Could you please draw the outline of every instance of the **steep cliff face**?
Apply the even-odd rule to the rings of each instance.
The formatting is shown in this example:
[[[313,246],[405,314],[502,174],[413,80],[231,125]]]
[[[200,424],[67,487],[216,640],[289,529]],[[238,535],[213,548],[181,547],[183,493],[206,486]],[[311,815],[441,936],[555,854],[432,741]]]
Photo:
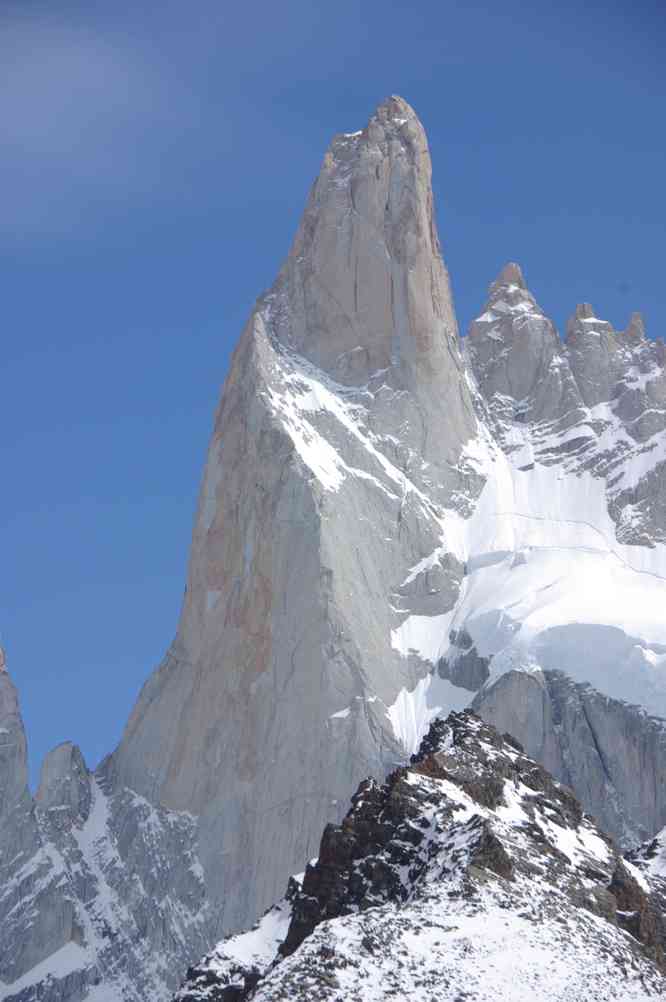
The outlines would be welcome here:
[[[5,920],[0,925],[0,983],[14,981],[16,977],[48,956],[48,950],[43,952],[39,942],[48,935],[42,927],[46,921],[45,912],[50,903],[52,889],[48,883],[33,887],[26,906],[31,912],[29,917],[20,915],[23,908],[21,889],[13,882],[20,861],[36,860],[39,852],[40,841],[27,784],[27,746],[16,690],[7,671],[2,654],[0,671],[0,907],[4,915],[18,909],[19,915],[17,923],[8,924]],[[33,918],[37,918],[37,928],[29,935],[28,929]]]
[[[394,771],[383,786],[370,780],[361,784],[341,825],[326,826],[317,858],[290,884],[286,898],[268,912],[253,931],[225,940],[190,971],[176,1002],[265,1002],[283,999],[371,1000],[425,997],[448,1002],[467,997],[495,1002],[527,1002],[537,997],[584,1002],[592,998],[647,999],[662,994],[665,932],[662,887],[656,866],[623,859],[613,843],[582,810],[572,793],[521,752],[520,746],[467,712],[434,722],[410,766]]]
[[[315,852],[322,827],[340,819],[350,790],[367,774],[378,781],[415,751],[433,718],[470,704],[512,731],[559,776],[574,784],[586,807],[626,842],[666,825],[660,778],[665,766],[660,717],[666,717],[666,380],[664,344],[648,340],[638,314],[621,333],[579,305],[562,342],[514,263],[503,268],[467,338],[460,340],[434,222],[428,148],[422,126],[402,98],[382,103],[363,131],[335,136],[310,195],[292,249],[272,288],[257,301],[234,354],[214,424],[195,522],[185,599],[174,643],[140,695],[119,747],[92,776],[74,745],[64,744],[48,757],[36,798],[26,788],[24,735],[9,677],[0,671],[0,851],[5,882],[0,893],[0,972],[5,997],[22,1001],[168,999],[181,970],[223,933],[249,925],[280,893],[290,873]]]
[[[196,523],[186,599],[177,636],[165,663],[145,687],[113,762],[114,779],[171,808],[199,815],[201,856],[224,927],[240,926],[268,905],[300,859],[316,850],[315,835],[363,773],[381,776],[405,753],[385,710],[403,687],[413,688],[424,670],[391,647],[391,633],[410,611],[443,613],[456,601],[462,564],[444,552],[425,575],[409,574],[424,554],[441,547],[443,502],[479,478],[456,465],[465,442],[476,432],[476,418],[464,374],[447,277],[440,255],[433,217],[429,157],[423,130],[412,110],[400,99],[389,99],[360,134],[337,136],[326,156],[290,254],[273,288],[258,302],[234,356],[215,424]]]
[[[573,788],[604,829],[613,832],[624,846],[637,845],[660,829],[666,817],[666,720],[648,715],[641,707],[607,697],[587,684],[575,683],[561,671],[510,672],[500,677],[495,684],[482,689],[473,702],[474,709],[491,724],[516,736],[530,755],[542,763],[560,780]]]

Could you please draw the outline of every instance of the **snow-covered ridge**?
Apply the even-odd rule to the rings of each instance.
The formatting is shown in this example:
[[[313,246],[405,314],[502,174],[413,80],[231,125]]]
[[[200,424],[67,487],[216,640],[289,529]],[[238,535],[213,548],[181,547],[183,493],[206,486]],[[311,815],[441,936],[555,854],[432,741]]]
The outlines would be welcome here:
[[[187,1002],[193,995],[200,1000],[214,1000],[215,996],[226,989],[241,994],[255,982],[256,977],[270,967],[287,935],[292,917],[292,904],[294,896],[301,888],[302,874],[290,879],[288,894],[264,914],[256,925],[248,931],[231,936],[222,941],[197,964],[189,969],[186,983],[176,995],[173,1002]]]
[[[435,563],[443,552],[452,552],[464,565],[465,573],[455,607],[432,617],[410,616],[392,632],[392,646],[404,656],[416,655],[434,667],[462,656],[450,637],[463,633],[469,640],[467,649],[489,662],[488,685],[507,670],[559,669],[613,697],[642,705],[651,713],[666,717],[666,629],[661,609],[666,608],[666,547],[663,518],[655,508],[666,473],[666,375],[655,348],[643,337],[617,334],[586,307],[579,308],[568,338],[575,343],[579,324],[604,330],[616,347],[612,379],[604,399],[588,406],[580,394],[577,379],[587,394],[604,391],[589,384],[584,354],[576,362],[528,291],[516,265],[510,265],[507,279],[493,284],[488,307],[473,324],[466,348],[470,365],[468,377],[476,398],[480,420],[478,436],[464,448],[460,464],[470,464],[486,482],[470,517],[461,517],[460,509],[446,511],[441,519],[441,544],[409,571],[408,579]],[[447,704],[436,674],[413,690],[404,689],[388,712],[402,741],[413,751],[436,709],[465,705],[464,689]],[[637,423],[649,415],[661,416],[652,433],[637,435]]]
[[[271,407],[292,440],[299,457],[325,490],[338,491],[348,476],[361,478],[397,501],[407,493],[413,493],[427,508],[432,508],[432,502],[416,484],[386,454],[400,444],[394,436],[377,434],[370,426],[371,410],[377,395],[389,390],[385,381],[387,370],[377,371],[364,387],[349,389],[301,357],[288,351],[281,354],[282,374],[282,390],[270,389],[268,395]],[[359,453],[363,465],[351,465],[345,457]]]

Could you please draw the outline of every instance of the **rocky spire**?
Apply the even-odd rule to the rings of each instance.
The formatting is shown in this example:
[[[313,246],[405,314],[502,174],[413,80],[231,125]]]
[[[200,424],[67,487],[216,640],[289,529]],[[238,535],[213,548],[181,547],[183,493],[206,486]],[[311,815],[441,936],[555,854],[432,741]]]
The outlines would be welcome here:
[[[0,664],[0,818],[7,816],[26,795],[28,779],[27,756],[27,743],[22,719],[19,708],[18,694],[7,669],[3,651]]]
[[[0,984],[11,981],[29,967],[34,939],[39,937],[38,927],[42,919],[53,922],[53,913],[44,913],[35,920],[35,915],[21,898],[26,892],[26,885],[12,879],[24,867],[39,849],[40,839],[28,785],[27,741],[20,711],[17,691],[4,664],[0,674],[0,871],[2,875],[3,899],[0,903]],[[16,923],[21,927],[19,936],[15,934]],[[27,957],[27,967],[22,966]]]
[[[590,303],[577,304],[574,314],[568,319],[566,341],[568,359],[577,385],[586,406],[591,407],[611,399],[614,389],[626,366],[625,345],[610,322],[599,318]]]
[[[610,334],[615,332],[611,323],[596,316],[593,306],[589,303],[582,303],[576,305],[574,313],[569,319],[567,323],[567,340],[582,335],[584,336],[592,331],[597,332],[602,332]]]
[[[304,851],[315,850],[317,830],[364,771],[382,775],[401,750],[386,708],[406,685],[405,660],[392,645],[391,632],[400,621],[390,594],[442,537],[435,504],[465,483],[459,462],[464,446],[477,432],[477,421],[460,351],[448,277],[442,258],[434,220],[430,157],[423,127],[410,105],[393,96],[379,106],[363,130],[334,137],[313,187],[290,252],[273,287],[257,302],[234,355],[216,419],[195,526],[186,596],[176,641],[166,661],[145,686],[112,764],[114,778],[154,802],[201,817],[200,847],[213,907],[223,907],[227,928],[254,918],[267,906]],[[464,568],[454,557],[446,568],[430,568],[431,588],[414,585],[398,600],[404,608],[443,613],[457,592]],[[387,524],[383,540],[367,527]]]
[[[380,104],[363,131],[335,136],[325,156],[321,171],[313,187],[291,251],[276,287],[283,304],[289,302],[276,329],[279,338],[344,383],[365,383],[372,372],[394,366],[405,382],[413,388],[428,374],[446,379],[445,369],[450,366],[451,349],[447,342],[456,339],[457,328],[447,271],[443,263],[434,219],[430,156],[424,129],[410,104],[395,95]]]
[[[527,291],[527,287],[520,265],[514,262],[509,262],[503,267],[495,281],[490,285],[490,294],[492,298],[494,292],[507,287],[514,286]]]
[[[528,288],[521,269],[517,263],[509,262],[503,268],[497,277],[489,286],[488,296],[483,313],[472,326],[471,333],[477,333],[476,323],[488,323],[491,318],[488,314],[494,310],[497,315],[506,315],[525,318],[529,314],[543,316],[542,311],[531,292]]]
[[[480,389],[500,419],[512,421],[551,420],[577,407],[578,401],[573,382],[559,362],[561,344],[553,323],[543,312],[528,288],[519,264],[507,263],[489,288],[489,297],[481,314],[471,325],[465,348]],[[516,408],[510,401],[518,402],[520,406]]]
[[[44,760],[41,771],[40,781],[35,800],[41,810],[48,811],[54,809],[67,811],[72,820],[80,822],[86,819],[90,809],[91,797],[90,776],[80,749],[71,742],[64,742],[51,751]]]
[[[645,329],[643,317],[640,312],[633,312],[631,315],[630,321],[626,329],[625,334],[629,337],[641,340],[645,338]]]

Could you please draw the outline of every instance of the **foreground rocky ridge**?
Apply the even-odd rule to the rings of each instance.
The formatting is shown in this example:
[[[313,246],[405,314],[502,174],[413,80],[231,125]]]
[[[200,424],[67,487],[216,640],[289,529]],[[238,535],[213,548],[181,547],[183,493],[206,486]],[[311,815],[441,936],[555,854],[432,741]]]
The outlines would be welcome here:
[[[585,806],[628,846],[666,825],[662,723],[666,713],[666,411],[663,343],[648,340],[638,315],[617,332],[585,303],[577,307],[563,343],[514,263],[502,270],[467,338],[460,340],[434,219],[428,147],[422,126],[406,101],[392,97],[380,105],[363,131],[335,136],[313,188],[291,251],[273,286],[256,304],[234,353],[209,447],[194,531],[186,593],[177,635],[162,664],[145,685],[119,747],[92,777],[72,744],[55,751],[36,799],[29,796],[25,774],[25,737],[12,688],[5,684],[8,722],[0,742],[0,864],[10,891],[0,902],[0,994],[22,1001],[90,998],[105,1002],[170,996],[185,965],[227,932],[246,927],[278,896],[289,874],[316,851],[323,825],[340,819],[350,791],[368,774],[379,782],[416,750],[432,719],[470,704],[512,732],[559,777],[574,785]]]
[[[519,745],[467,711],[434,722],[410,766],[397,769],[382,786],[370,779],[361,784],[341,825],[328,825],[323,834],[319,858],[290,884],[287,896],[249,933],[226,940],[190,972],[176,1002],[219,1002],[305,998],[375,1000],[392,995],[438,999],[523,1000],[545,990],[549,999],[647,999],[662,994],[665,924],[659,881],[637,852],[633,862],[623,859],[614,844],[583,811],[573,794],[523,753]]]

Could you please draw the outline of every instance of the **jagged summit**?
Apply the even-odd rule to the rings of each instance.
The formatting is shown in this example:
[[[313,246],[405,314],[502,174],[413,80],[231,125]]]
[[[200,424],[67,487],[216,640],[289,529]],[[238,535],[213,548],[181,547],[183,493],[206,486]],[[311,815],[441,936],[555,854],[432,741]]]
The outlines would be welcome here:
[[[398,95],[391,95],[383,100],[377,107],[372,117],[384,122],[391,122],[400,126],[404,124],[407,120],[415,120],[421,125],[420,121],[414,109],[405,99]]]
[[[567,323],[567,341],[574,342],[589,335],[595,336],[601,334],[624,338],[629,342],[626,346],[630,350],[637,347],[642,348],[647,340],[644,321],[642,313],[636,311],[632,312],[629,322],[625,330],[616,330],[610,322],[599,318],[591,304],[587,303],[577,304],[573,315],[569,319]]]
[[[511,262],[504,266],[497,277],[489,286],[488,297],[483,313],[474,322],[470,330],[472,334],[479,332],[479,325],[497,319],[500,315],[517,313],[523,315],[532,313],[542,315],[542,311],[538,305],[534,296],[528,287],[521,268],[518,264]]]
[[[406,123],[414,123],[417,132],[423,135],[425,142],[425,133],[422,125],[415,111],[407,101],[398,95],[391,95],[383,100],[375,109],[364,129],[335,135],[331,142],[331,148],[346,141],[363,142],[377,138],[378,134],[377,129],[381,129],[399,132]]]
[[[443,263],[434,219],[430,156],[425,132],[414,110],[399,97],[391,97],[380,105],[363,131],[335,136],[313,187],[289,256],[266,300],[274,336],[344,384],[364,385],[373,373],[391,368],[397,378],[415,392],[422,391],[427,380],[446,380],[450,363],[449,338],[456,339],[457,329],[448,275]]]
[[[509,262],[504,266],[495,280],[490,286],[491,294],[494,290],[504,286],[509,286],[514,285],[526,291],[527,287],[520,265],[514,262]]]
[[[631,314],[630,320],[625,332],[627,336],[638,339],[645,339],[646,336],[644,320],[643,316],[641,312],[636,311]]]
[[[489,296],[482,312],[471,324],[464,350],[483,396],[504,420],[513,419],[516,403],[525,420],[549,418],[563,409],[563,393],[570,397],[570,387],[562,382],[562,371],[556,363],[561,351],[561,343],[554,325],[544,313],[526,284],[522,271],[516,263],[508,263],[489,288]]]
[[[60,744],[46,755],[42,765],[39,784],[35,800],[42,810],[54,810],[71,812],[72,819],[76,818],[80,822],[85,821],[89,813],[91,801],[90,776],[80,749],[69,740]]]
[[[567,342],[573,341],[577,339],[584,338],[591,334],[594,336],[600,333],[610,335],[615,333],[613,326],[610,322],[602,319],[597,316],[593,307],[590,303],[577,304],[573,315],[567,320]]]
[[[589,303],[581,303],[576,306],[574,316],[575,319],[584,320],[593,320],[597,319],[593,306]]]

